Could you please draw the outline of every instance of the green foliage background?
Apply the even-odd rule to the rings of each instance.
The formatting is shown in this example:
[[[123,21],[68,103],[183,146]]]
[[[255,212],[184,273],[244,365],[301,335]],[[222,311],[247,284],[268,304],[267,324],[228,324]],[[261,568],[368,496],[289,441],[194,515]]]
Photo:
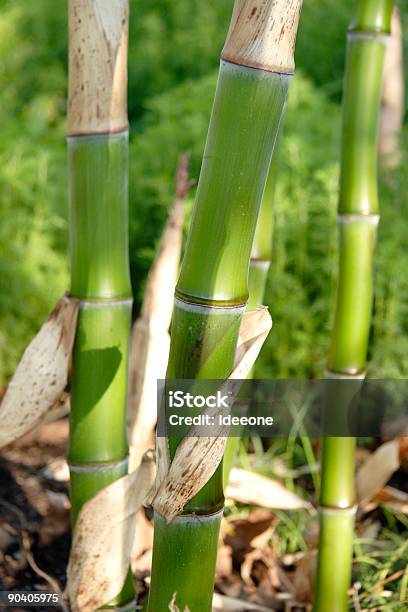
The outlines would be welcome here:
[[[0,0],[0,382],[4,383],[12,373],[25,346],[68,285],[65,132],[66,92],[66,3],[53,0]],[[290,93],[275,214],[273,261],[266,300],[271,309],[275,324],[257,369],[260,376],[320,376],[323,371],[329,335],[336,265],[336,209],[341,93],[346,31],[354,0],[305,0],[297,48],[297,73]],[[233,0],[131,0],[129,111],[131,122],[130,200],[131,262],[136,305],[140,303],[144,282],[172,198],[175,168],[181,151],[192,151],[191,175],[198,178],[219,60]],[[372,374],[379,376],[405,376],[408,370],[407,276],[408,196],[408,161],[405,154],[401,169],[382,176],[382,219],[378,246],[376,300],[370,348]],[[408,13],[402,5],[404,21]]]

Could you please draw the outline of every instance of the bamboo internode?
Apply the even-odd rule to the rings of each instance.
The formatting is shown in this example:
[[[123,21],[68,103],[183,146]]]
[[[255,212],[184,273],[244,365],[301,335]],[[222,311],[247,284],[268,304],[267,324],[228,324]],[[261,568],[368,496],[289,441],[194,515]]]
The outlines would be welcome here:
[[[351,23],[350,30],[355,31],[366,31],[372,33],[382,33],[389,34],[391,30],[391,18],[394,4],[394,0],[360,0],[357,4],[355,17]]]
[[[128,0],[69,0],[69,91],[68,114],[68,135],[78,135],[119,132],[128,129],[127,111],[127,68],[129,5]]]

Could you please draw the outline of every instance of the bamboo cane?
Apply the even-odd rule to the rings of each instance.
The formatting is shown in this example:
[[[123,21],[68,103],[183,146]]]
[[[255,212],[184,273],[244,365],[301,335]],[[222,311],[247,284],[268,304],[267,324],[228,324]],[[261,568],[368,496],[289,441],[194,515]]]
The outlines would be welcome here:
[[[232,369],[239,328],[248,297],[247,272],[258,211],[293,68],[293,51],[302,0],[286,0],[270,1],[241,0],[236,3],[231,26],[221,58],[220,71],[191,226],[176,292],[169,363],[167,377],[171,379],[226,379]],[[186,608],[195,612],[207,612],[211,606],[219,527],[223,509],[222,464],[211,479],[176,518],[169,524],[156,512],[151,585],[148,608],[150,612],[166,612],[172,600],[182,611]],[[170,454],[174,458],[177,441],[169,440]]]
[[[132,301],[128,257],[128,187],[127,48],[129,9],[127,0],[69,0],[69,71],[68,150],[70,226],[71,294],[81,300],[73,362],[69,453],[71,485],[72,521],[74,525],[82,505],[108,484],[127,473],[128,451],[126,432],[126,409],[128,350]],[[123,590],[108,607],[133,605],[134,591],[130,573]]]
[[[329,378],[356,380],[364,377],[372,309],[373,255],[378,219],[377,166],[377,137],[383,66],[387,38],[389,34],[393,0],[360,0],[356,18],[351,26],[348,38],[343,107],[343,132],[339,208],[339,242],[340,256],[336,311],[327,374]],[[350,584],[353,531],[355,508],[354,461],[355,439],[327,437],[323,440],[322,457],[322,480],[320,498],[320,544],[314,610],[320,612],[343,612],[348,609],[347,591]]]

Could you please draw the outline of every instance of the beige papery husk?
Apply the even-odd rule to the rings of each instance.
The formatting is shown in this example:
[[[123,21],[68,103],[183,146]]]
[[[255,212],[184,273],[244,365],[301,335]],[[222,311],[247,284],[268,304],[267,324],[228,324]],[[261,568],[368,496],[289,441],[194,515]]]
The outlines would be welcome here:
[[[130,450],[130,472],[139,464],[142,456],[154,443],[154,433],[157,417],[156,405],[157,401],[157,379],[165,379],[170,343],[169,328],[172,316],[175,284],[177,279],[182,242],[184,214],[184,200],[193,183],[188,178],[189,155],[185,152],[180,158],[176,174],[176,184],[175,199],[163,232],[158,252],[148,276],[141,314],[133,327],[129,365],[128,416],[128,434]]]
[[[211,477],[221,460],[225,446],[227,431],[220,427],[219,437],[197,437],[194,426],[178,448],[174,460],[170,465],[167,441],[163,438],[158,438],[157,456],[160,473],[155,482],[156,472],[155,463],[150,452],[145,454],[140,465],[136,470],[107,487],[86,503],[80,511],[74,533],[69,565],[67,592],[73,612],[90,612],[105,604],[121,590],[127,574],[135,532],[136,516],[141,506],[150,504],[170,522],[177,513]],[[272,325],[270,315],[265,307],[245,314],[242,322],[235,364],[230,380],[237,380],[236,392],[253,365]]]
[[[193,427],[177,448],[173,461],[170,463],[167,439],[163,437],[157,437],[157,447],[159,459],[158,469],[157,492],[153,500],[153,508],[170,523],[186,504],[208,481],[216,470],[224,454],[229,428],[221,424],[213,428],[213,435],[209,437],[199,435],[199,427]],[[224,393],[227,387],[231,394],[229,403],[233,403],[243,381],[248,375],[272,326],[272,321],[267,308],[259,308],[245,314],[241,325],[234,368],[228,380],[220,388],[220,392]],[[203,414],[215,418],[220,412],[219,407],[205,409]],[[235,380],[237,384],[231,384],[230,380]]]
[[[69,366],[75,337],[79,305],[79,301],[68,296],[64,296],[58,303],[48,319],[26,349],[13,377],[8,386],[0,406],[0,448],[5,446],[24,435],[38,425],[47,413],[61,396],[67,384]]]
[[[149,493],[154,484],[156,471],[154,455],[151,451],[144,455],[138,468],[130,474],[121,478],[102,490],[81,508],[74,531],[70,557],[67,572],[67,593],[73,612],[93,612],[111,600],[121,591],[129,569],[129,563],[135,534],[136,514],[149,497]]]

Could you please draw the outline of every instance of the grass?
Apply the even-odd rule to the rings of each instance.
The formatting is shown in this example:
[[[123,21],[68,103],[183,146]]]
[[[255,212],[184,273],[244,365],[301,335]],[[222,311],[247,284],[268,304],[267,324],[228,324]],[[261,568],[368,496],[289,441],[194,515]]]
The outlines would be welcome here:
[[[394,531],[395,527],[391,528],[387,524],[380,531],[375,539],[356,538],[354,544],[354,555],[353,575],[355,580],[354,587],[355,592],[354,599],[358,601],[362,609],[371,609],[393,611],[401,611],[406,610],[408,599],[407,585],[408,581],[408,543],[405,532]],[[399,527],[408,527],[406,515],[391,515],[399,523]],[[389,517],[390,511],[386,510],[383,514],[385,518]]]
[[[408,517],[385,506],[380,506],[358,520],[354,546],[352,585],[349,594],[350,610],[372,610],[390,612],[401,612],[406,609],[408,598]],[[305,450],[303,441],[299,438],[274,438],[266,450],[260,441],[251,440],[249,447],[246,440],[242,440],[238,461],[239,467],[279,480],[282,484],[302,497],[315,504],[317,499],[316,490],[313,486],[313,476],[316,472],[316,464],[309,462],[309,452]],[[316,550],[318,527],[317,514],[305,510],[287,511],[279,510],[274,512],[278,520],[272,535],[270,545],[280,559],[295,553],[305,553]],[[229,503],[227,507],[227,515],[247,516],[251,507]],[[374,527],[375,536],[369,534]]]

